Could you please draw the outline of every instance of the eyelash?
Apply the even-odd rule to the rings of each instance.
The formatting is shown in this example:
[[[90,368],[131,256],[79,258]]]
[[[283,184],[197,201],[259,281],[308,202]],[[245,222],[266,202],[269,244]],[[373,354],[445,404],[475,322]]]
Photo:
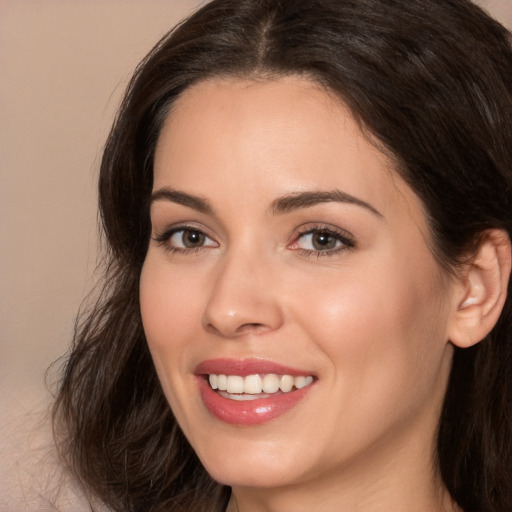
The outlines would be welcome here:
[[[170,246],[169,240],[177,233],[182,232],[191,232],[200,234],[211,240],[214,240],[210,237],[202,230],[193,226],[184,225],[182,226],[177,226],[160,233],[157,233],[153,240],[165,248],[166,251],[171,253],[192,254],[196,254],[208,249],[211,246],[204,246],[188,248]]]
[[[334,238],[336,241],[342,244],[338,247],[333,249],[321,250],[303,249],[301,248],[293,249],[303,256],[308,257],[313,257],[317,258],[324,257],[331,257],[343,251],[357,248],[356,247],[356,242],[352,235],[345,231],[334,228],[330,226],[322,225],[313,225],[298,231],[291,245],[295,244],[303,237],[307,235],[321,234],[325,234]]]
[[[336,242],[340,242],[341,246],[333,249],[321,250],[296,248],[291,250],[297,251],[301,255],[305,257],[318,257],[333,256],[339,252],[356,248],[356,242],[352,236],[347,232],[343,230],[339,230],[325,225],[313,225],[298,231],[295,235],[292,242],[289,246],[297,243],[299,240],[307,235],[324,234],[334,238]],[[204,231],[193,226],[184,225],[171,228],[158,234],[152,239],[160,245],[164,246],[167,252],[174,253],[198,254],[212,246],[204,246],[188,248],[179,247],[175,247],[169,244],[169,240],[177,233],[182,232],[193,232],[198,233],[213,241]]]

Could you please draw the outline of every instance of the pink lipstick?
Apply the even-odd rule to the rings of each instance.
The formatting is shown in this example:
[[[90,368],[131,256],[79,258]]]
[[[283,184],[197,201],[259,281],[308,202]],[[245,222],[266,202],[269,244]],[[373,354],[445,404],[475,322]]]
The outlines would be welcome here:
[[[230,424],[247,425],[253,425],[265,422],[284,414],[299,404],[309,392],[315,383],[316,379],[310,371],[291,368],[268,361],[264,361],[256,359],[236,360],[230,359],[216,359],[203,362],[197,366],[195,371],[202,400],[208,411],[220,420]]]

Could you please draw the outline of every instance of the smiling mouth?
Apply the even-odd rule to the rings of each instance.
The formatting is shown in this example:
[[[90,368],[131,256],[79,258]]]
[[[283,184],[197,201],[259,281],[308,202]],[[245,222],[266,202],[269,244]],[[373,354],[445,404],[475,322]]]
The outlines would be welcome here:
[[[306,387],[312,384],[314,377],[310,375],[304,376],[281,375],[269,373],[271,374],[254,374],[245,376],[217,374],[209,374],[207,377],[211,388],[216,391],[221,396],[228,399],[241,401],[268,398],[281,394],[289,393]]]

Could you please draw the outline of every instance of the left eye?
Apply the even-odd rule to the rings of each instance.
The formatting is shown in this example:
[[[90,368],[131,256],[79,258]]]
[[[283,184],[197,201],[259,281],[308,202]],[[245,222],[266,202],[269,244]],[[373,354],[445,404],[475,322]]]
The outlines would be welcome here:
[[[186,249],[190,249],[209,246],[216,246],[215,242],[202,232],[197,230],[187,229],[181,229],[174,232],[169,239],[170,245],[175,248]]]
[[[331,251],[340,248],[344,245],[344,242],[340,236],[326,231],[315,231],[311,232],[305,233],[298,238],[295,243],[296,248],[311,251]]]

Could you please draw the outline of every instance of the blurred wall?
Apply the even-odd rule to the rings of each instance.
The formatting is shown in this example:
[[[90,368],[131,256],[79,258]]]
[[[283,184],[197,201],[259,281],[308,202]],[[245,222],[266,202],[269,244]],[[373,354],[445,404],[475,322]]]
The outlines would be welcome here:
[[[43,404],[47,399],[44,384],[44,372],[48,365],[66,350],[70,340],[76,311],[83,297],[91,287],[96,258],[96,180],[101,148],[124,86],[137,62],[172,25],[199,4],[199,0],[83,0],[0,0],[0,411],[30,409],[35,402]],[[512,0],[480,0],[482,4],[504,23],[512,28]]]
[[[44,373],[49,364],[65,351],[71,338],[75,315],[82,299],[91,287],[96,260],[97,215],[96,210],[96,178],[102,146],[123,90],[136,64],[167,30],[199,4],[199,0],[83,0],[0,0],[0,411],[31,408],[34,402],[45,402]]]

